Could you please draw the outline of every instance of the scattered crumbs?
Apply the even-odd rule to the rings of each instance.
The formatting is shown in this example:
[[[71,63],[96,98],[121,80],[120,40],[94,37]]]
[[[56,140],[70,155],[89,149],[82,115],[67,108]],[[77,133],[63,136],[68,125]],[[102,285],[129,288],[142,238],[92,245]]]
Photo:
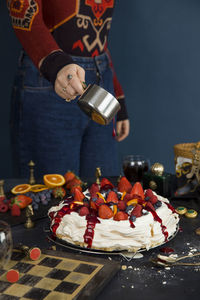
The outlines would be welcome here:
[[[131,288],[134,288],[134,285],[131,285]]]
[[[127,266],[126,265],[122,265],[121,269],[124,270],[128,269],[127,268]]]
[[[165,270],[170,270],[172,268],[169,267],[165,267]]]
[[[164,285],[168,282],[165,281],[163,281],[162,284]]]
[[[190,245],[190,243],[185,243],[188,245]]]
[[[126,277],[127,281],[129,278],[130,277]]]
[[[137,271],[141,270],[139,269],[141,268],[136,268],[135,266],[134,270]]]
[[[128,266],[128,269],[133,269],[133,267],[132,266]]]
[[[181,278],[180,277],[180,281],[183,281],[185,279]]]
[[[146,285],[145,283],[145,287],[148,287],[147,283]]]
[[[125,285],[122,285],[122,288],[125,288]]]

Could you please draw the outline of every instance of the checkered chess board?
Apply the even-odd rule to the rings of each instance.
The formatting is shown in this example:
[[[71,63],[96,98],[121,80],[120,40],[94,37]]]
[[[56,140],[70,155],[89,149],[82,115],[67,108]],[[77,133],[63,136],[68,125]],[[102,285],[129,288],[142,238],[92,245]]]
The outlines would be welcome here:
[[[13,251],[11,260],[7,266],[7,269],[15,269],[19,271],[20,277],[16,283],[11,283],[6,280],[6,270],[0,270],[0,300],[15,300],[19,299],[23,300],[30,299],[34,299],[39,300],[43,299],[47,300],[54,299],[52,300],[87,299],[94,299],[97,294],[114,274],[118,271],[120,267],[119,263],[110,262],[109,260],[102,259],[69,253],[53,251],[49,251],[43,252],[39,260],[35,261],[31,261],[21,251]]]

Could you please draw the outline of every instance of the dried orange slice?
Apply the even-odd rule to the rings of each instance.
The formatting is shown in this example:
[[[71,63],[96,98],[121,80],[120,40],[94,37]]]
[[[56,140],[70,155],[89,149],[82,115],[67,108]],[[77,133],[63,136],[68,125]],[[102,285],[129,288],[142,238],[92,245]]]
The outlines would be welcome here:
[[[43,176],[44,183],[48,188],[52,188],[56,187],[61,186],[65,183],[65,179],[64,176],[63,176],[59,174],[47,174]]]
[[[105,125],[105,121],[102,116],[98,113],[94,111],[93,111],[91,115],[92,120],[96,122],[97,123],[102,124],[100,125]]]
[[[32,185],[30,191],[31,191],[36,193],[47,189],[49,188],[45,185],[41,184],[34,184],[36,185]]]
[[[23,194],[29,192],[31,188],[31,185],[29,184],[22,184],[18,185],[12,188],[11,191],[13,194]]]

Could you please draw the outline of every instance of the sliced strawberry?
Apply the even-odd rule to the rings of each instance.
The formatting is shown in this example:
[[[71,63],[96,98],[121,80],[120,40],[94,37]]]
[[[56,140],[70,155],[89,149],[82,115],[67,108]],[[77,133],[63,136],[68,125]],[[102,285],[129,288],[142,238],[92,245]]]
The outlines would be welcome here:
[[[117,206],[120,211],[124,211],[126,209],[126,205],[125,201],[120,200],[117,205]]]
[[[158,200],[157,196],[153,194],[150,198],[149,201],[153,204],[157,203],[158,201]]]
[[[101,189],[105,189],[106,186],[106,191],[110,186],[111,189],[115,187],[114,186],[107,178],[102,178],[101,180],[100,187]]]
[[[74,179],[76,175],[75,174],[75,173],[71,171],[67,171],[64,175],[65,181],[67,183],[73,179]]]
[[[132,186],[131,184],[125,176],[123,176],[119,179],[121,180],[118,182],[118,191],[122,193],[125,192],[129,193],[131,190]]]
[[[96,206],[98,206],[98,207],[103,204],[105,203],[103,199],[102,198],[98,198],[95,202]]]
[[[93,195],[95,197],[97,192],[101,192],[100,191],[99,187],[97,183],[93,183],[89,189],[89,191],[92,197]]]
[[[122,211],[119,211],[119,213],[118,211],[114,217],[115,222],[116,221],[127,220],[128,218],[128,214]]]
[[[135,215],[133,216],[138,217],[142,216],[142,211],[143,207],[139,204],[137,204],[134,208],[131,213],[131,215]]]
[[[109,219],[113,217],[113,212],[111,208],[110,208],[105,204],[104,204],[100,206],[98,210],[98,214],[100,218],[105,219]]]
[[[75,188],[74,191],[74,199],[75,201],[79,201],[82,202],[85,197],[85,195],[77,188]]]
[[[83,208],[82,206],[79,212],[80,217],[81,216],[85,216],[89,214],[89,209],[87,207],[83,206]]]
[[[131,192],[129,192],[133,195],[134,194],[139,195],[144,201],[144,191],[142,186],[140,182],[136,182],[131,190]]]
[[[17,204],[13,204],[11,210],[11,215],[14,216],[20,216],[21,212],[20,208]]]
[[[106,198],[107,203],[113,202],[114,203],[118,203],[119,199],[118,201],[118,196],[117,195],[114,191],[110,191],[107,196],[107,200]]]

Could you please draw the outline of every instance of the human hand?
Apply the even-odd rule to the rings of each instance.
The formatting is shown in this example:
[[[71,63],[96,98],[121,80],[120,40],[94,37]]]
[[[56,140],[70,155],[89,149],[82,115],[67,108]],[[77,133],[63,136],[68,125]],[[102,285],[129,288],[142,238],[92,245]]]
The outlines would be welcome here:
[[[82,83],[85,82],[85,71],[83,68],[76,64],[69,64],[64,67],[58,72],[55,83],[55,89],[56,93],[62,98],[67,100],[65,101],[69,101],[75,99],[77,95],[81,95],[84,91]]]
[[[116,131],[117,133],[116,140],[119,142],[123,140],[129,135],[130,127],[130,123],[128,119],[127,120],[119,121],[117,121],[116,126]]]

